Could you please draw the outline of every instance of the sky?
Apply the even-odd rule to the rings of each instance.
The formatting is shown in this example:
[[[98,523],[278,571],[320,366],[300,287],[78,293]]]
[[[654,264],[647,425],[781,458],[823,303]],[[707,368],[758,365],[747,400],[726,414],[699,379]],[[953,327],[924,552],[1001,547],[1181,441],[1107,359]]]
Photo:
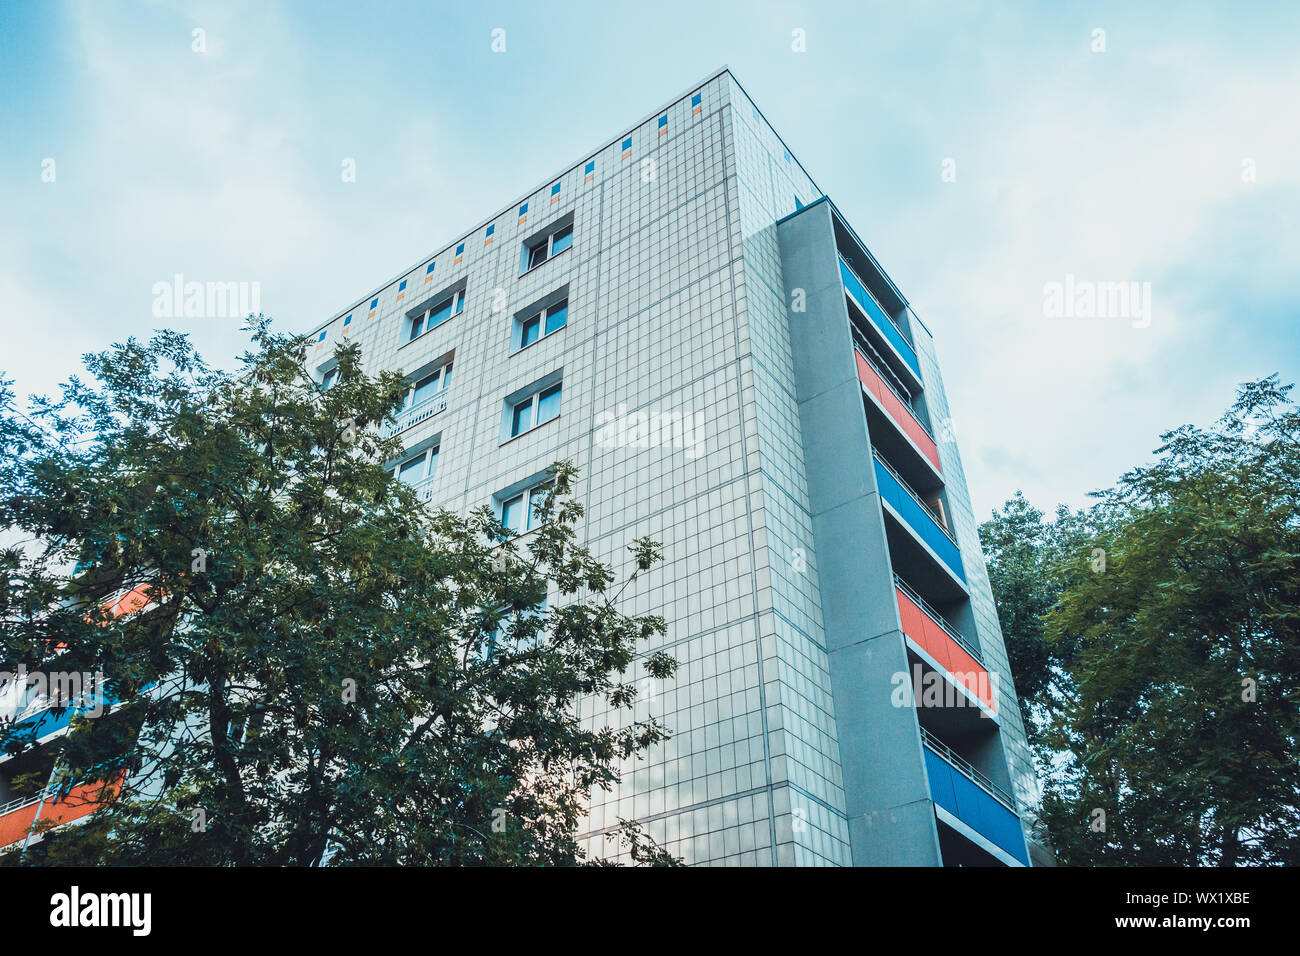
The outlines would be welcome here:
[[[1300,57],[1300,4],[1054,3],[1049,4],[674,2],[460,3],[1,2],[0,13],[0,368],[20,393],[52,393],[88,353],[166,324],[189,333],[210,363],[229,368],[248,343],[236,319],[157,319],[153,287],[180,272],[187,280],[259,282],[262,307],[283,330],[308,331],[726,64],[890,275],[934,334],[977,519],[1021,489],[1041,508],[1086,505],[1089,493],[1150,458],[1162,432],[1187,422],[1208,425],[1230,404],[1236,383],[1278,372],[1286,383],[1300,380]],[[1046,305],[1051,282],[1076,288],[1124,281],[1150,294],[1149,314],[1059,316]],[[493,30],[505,30],[505,52],[492,52]],[[355,182],[344,182],[341,165],[354,160]]]

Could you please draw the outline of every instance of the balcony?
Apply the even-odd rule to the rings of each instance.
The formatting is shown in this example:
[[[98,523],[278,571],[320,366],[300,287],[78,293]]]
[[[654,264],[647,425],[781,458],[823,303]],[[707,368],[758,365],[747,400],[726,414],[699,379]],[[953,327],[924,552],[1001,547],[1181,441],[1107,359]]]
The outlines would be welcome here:
[[[444,411],[447,407],[447,393],[450,389],[441,389],[433,395],[417,404],[406,408],[399,409],[395,414],[395,421],[391,424],[385,424],[380,427],[380,436],[385,439],[390,438]]]
[[[847,293],[859,308],[871,321],[879,332],[898,354],[901,359],[915,375],[919,383],[921,379],[921,373],[915,350],[899,328],[880,305],[842,257],[839,261],[841,276]]]
[[[989,710],[996,714],[996,702],[993,696],[990,678],[978,649],[969,642],[917,593],[895,574],[895,589],[903,632],[914,644],[942,666],[953,680],[965,688]]]
[[[916,450],[934,469],[937,473],[942,474],[936,443],[929,430],[914,414],[910,400],[890,382],[888,378],[872,359],[869,353],[870,346],[855,341],[855,355],[859,381],[880,407],[909,440]]]
[[[121,703],[117,698],[98,689],[66,702],[46,696],[37,698],[13,716],[9,734],[11,738],[22,738],[38,743],[51,736],[65,730],[75,717],[86,715],[96,717],[110,712]],[[142,693],[152,688],[152,684],[142,689]]]
[[[934,804],[1022,864],[1029,866],[1027,850],[1014,798],[926,729],[921,728],[931,798]]]
[[[936,514],[879,455],[875,453],[874,460],[877,483],[883,500],[889,504],[896,515],[930,550],[956,579],[964,586],[966,581],[959,548],[955,540]]]
[[[120,778],[112,782],[94,781],[74,786],[65,793],[62,786],[50,785],[29,796],[13,800],[0,806],[0,849],[23,840],[35,822],[69,823],[90,815],[100,804],[101,792],[106,785],[109,789],[108,797],[114,795],[120,785]]]

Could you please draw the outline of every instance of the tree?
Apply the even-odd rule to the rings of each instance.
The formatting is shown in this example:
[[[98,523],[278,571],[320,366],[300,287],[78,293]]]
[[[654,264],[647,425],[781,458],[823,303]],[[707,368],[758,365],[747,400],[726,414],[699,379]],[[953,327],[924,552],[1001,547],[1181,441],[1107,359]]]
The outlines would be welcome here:
[[[588,728],[575,711],[580,699],[625,712],[637,697],[629,676],[670,677],[676,662],[644,647],[666,631],[662,618],[620,614],[618,596],[661,557],[657,543],[642,538],[631,547],[634,569],[624,583],[575,539],[583,507],[571,497],[574,468],[559,462],[537,504],[541,527],[517,542],[485,506],[465,516],[428,509],[389,471],[402,442],[378,436],[405,390],[400,373],[364,374],[356,344],[338,347],[338,379],[324,392],[303,370],[305,339],[274,334],[259,316],[238,376],[209,369],[182,335],[159,331],[147,345],[133,340],[85,360],[96,383],[69,380],[59,401],[39,400],[21,412],[7,387],[0,389],[0,523],[29,537],[0,556],[10,585],[3,597],[0,662],[105,675],[110,696],[126,703],[107,717],[78,719],[58,747],[58,775],[65,781],[106,780],[105,802],[84,827],[53,831],[37,846],[47,862],[142,864],[575,864],[585,859],[574,838],[588,793],[619,780],[619,767],[667,736],[656,720]],[[631,822],[619,833],[638,862],[672,862]],[[133,589],[148,605],[114,617],[104,602]],[[32,743],[0,727],[0,745],[15,753]]]
[[[1032,701],[1050,713],[1038,747],[1050,768],[1041,815],[1061,862],[1078,864],[1220,865],[1300,862],[1300,507],[1300,414],[1275,376],[1241,386],[1236,402],[1211,430],[1186,425],[1164,434],[1154,463],[1125,473],[1091,510],[1046,533],[1027,515],[1029,559],[1015,550],[1016,564],[990,577],[1002,582],[1041,572],[1046,581],[998,592],[1003,621],[1020,622],[1030,645],[1041,628],[1039,679],[1016,683],[1040,695]]]
[[[1051,686],[1060,675],[1060,654],[1043,640],[1042,617],[1055,602],[1061,586],[1046,571],[1058,549],[1055,532],[1058,526],[1044,520],[1044,513],[1034,507],[1019,490],[1005,505],[978,528],[1011,671],[1015,680],[1022,718],[1031,746],[1037,743],[1038,727],[1052,700]]]

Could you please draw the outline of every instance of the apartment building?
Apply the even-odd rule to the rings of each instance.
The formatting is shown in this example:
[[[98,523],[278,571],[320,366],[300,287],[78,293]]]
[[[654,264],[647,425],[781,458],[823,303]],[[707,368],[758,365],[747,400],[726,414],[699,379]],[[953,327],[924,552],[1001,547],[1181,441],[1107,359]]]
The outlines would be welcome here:
[[[1038,794],[931,335],[843,214],[818,187],[725,67],[342,311],[311,333],[310,371],[327,388],[335,375],[334,344],[359,341],[367,370],[401,369],[409,381],[408,399],[385,434],[400,435],[406,452],[390,466],[431,505],[463,512],[487,503],[519,535],[531,527],[530,496],[555,460],[573,461],[586,517],[579,533],[597,556],[627,574],[629,542],[646,534],[662,542],[665,560],[625,593],[625,612],[662,614],[669,632],[658,646],[680,661],[674,679],[641,681],[641,700],[632,716],[584,700],[578,716],[593,727],[656,715],[673,738],[627,766],[616,790],[595,793],[581,839],[591,856],[614,857],[618,819],[637,818],[657,841],[692,865],[1030,865],[1028,826]]]

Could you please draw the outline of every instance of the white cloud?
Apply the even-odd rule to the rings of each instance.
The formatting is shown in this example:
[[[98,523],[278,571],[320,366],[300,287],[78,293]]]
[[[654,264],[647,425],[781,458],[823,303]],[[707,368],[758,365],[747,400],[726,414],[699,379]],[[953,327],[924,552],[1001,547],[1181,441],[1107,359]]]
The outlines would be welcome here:
[[[1057,75],[1037,76],[1015,107],[988,115],[988,125],[963,159],[960,181],[915,214],[908,231],[913,249],[893,270],[936,335],[950,400],[956,411],[977,513],[982,516],[1020,486],[1042,507],[1062,500],[1078,506],[1088,490],[1109,485],[1123,471],[1149,456],[1160,431],[1190,420],[1206,423],[1228,405],[1235,379],[1215,368],[1216,338],[1231,334],[1236,315],[1233,290],[1223,289],[1214,302],[1191,297],[1176,283],[1180,270],[1209,269],[1224,252],[1212,226],[1265,191],[1300,215],[1300,127],[1278,121],[1300,98],[1300,72],[1261,78],[1244,61],[1205,77],[1205,61],[1164,48],[1130,68],[1128,80],[1097,78],[1090,62],[1062,62]],[[1071,273],[1080,280],[1151,282],[1154,318],[1148,329],[1122,319],[1050,319],[1043,317],[1043,285]],[[1159,69],[1178,94],[1161,100],[1138,94],[1143,80]],[[1258,355],[1260,375],[1287,361],[1295,375],[1295,356]],[[1256,157],[1261,182],[1242,184],[1241,159]],[[895,255],[909,243],[892,243]]]

